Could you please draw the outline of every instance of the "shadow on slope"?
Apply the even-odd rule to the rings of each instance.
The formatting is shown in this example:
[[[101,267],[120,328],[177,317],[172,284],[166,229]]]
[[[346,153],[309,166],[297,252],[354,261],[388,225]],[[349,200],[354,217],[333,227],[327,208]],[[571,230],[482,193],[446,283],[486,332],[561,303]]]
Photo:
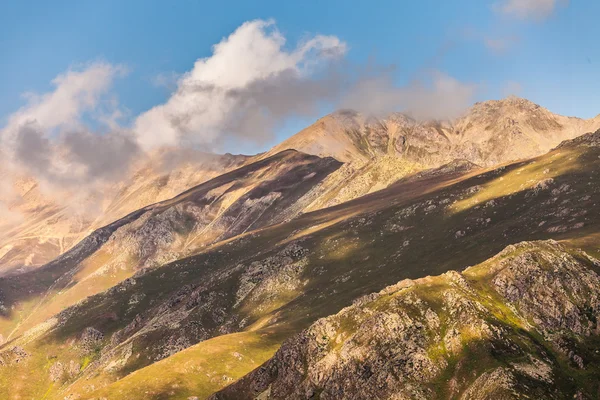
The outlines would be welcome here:
[[[426,174],[416,179],[406,179],[387,189],[329,209],[303,215],[289,222],[256,230],[217,244],[198,255],[182,259],[118,285],[109,291],[92,297],[60,314],[58,325],[40,340],[50,343],[63,343],[76,339],[85,327],[94,327],[105,334],[104,350],[93,366],[74,382],[73,391],[79,391],[90,385],[101,387],[136,369],[143,367],[203,340],[222,335],[251,329],[255,323],[275,334],[289,335],[303,329],[319,318],[335,313],[360,296],[377,291],[402,279],[441,274],[452,269],[457,270],[486,260],[509,244],[525,240],[552,238],[571,240],[598,232],[600,215],[590,211],[600,200],[599,174],[600,170],[599,147],[576,146],[559,149],[545,156],[482,172]],[[541,163],[551,169],[555,154],[566,152],[580,168],[570,168],[539,187],[537,183],[547,180]],[[522,180],[523,189],[489,197],[485,192],[492,182],[501,182],[504,176]],[[454,210],[453,205],[472,198],[475,193],[486,197],[486,202]],[[121,370],[108,373],[102,369],[114,360],[124,360]],[[129,358],[122,355],[126,346],[132,349]],[[521,168],[531,169],[531,173],[515,174]]]
[[[0,291],[1,311],[0,331],[10,337],[15,328],[22,332],[59,311],[90,295],[109,288],[123,279],[131,276],[142,267],[151,268],[184,255],[202,246],[266,225],[279,222],[300,212],[302,208],[296,204],[318,183],[342,164],[332,159],[323,159],[288,150],[229,172],[186,191],[174,198],[144,208],[95,232],[61,257],[39,269],[25,274],[0,279]],[[41,304],[66,290],[68,294],[56,300],[56,304],[25,324],[20,323],[41,308]],[[79,281],[90,276],[102,268],[107,269],[82,285],[78,285]],[[103,256],[91,263],[84,264],[92,255],[97,256],[100,249],[106,250]],[[172,257],[164,260],[160,257]]]

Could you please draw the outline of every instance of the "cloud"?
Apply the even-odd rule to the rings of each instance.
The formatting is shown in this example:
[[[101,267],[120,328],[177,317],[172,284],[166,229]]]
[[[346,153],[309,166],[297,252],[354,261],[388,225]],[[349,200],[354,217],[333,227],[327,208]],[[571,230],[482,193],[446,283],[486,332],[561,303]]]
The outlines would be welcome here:
[[[57,185],[79,188],[84,186],[97,193],[103,191],[93,186],[124,175],[133,161],[145,156],[156,148],[167,147],[208,151],[221,151],[231,141],[249,141],[260,142],[270,138],[290,117],[316,117],[324,104],[331,108],[352,108],[365,114],[380,115],[403,110],[420,119],[445,119],[457,116],[470,106],[478,87],[458,80],[438,71],[429,71],[423,79],[404,86],[395,85],[392,69],[375,67],[368,72],[343,60],[348,46],[336,36],[313,35],[296,44],[288,44],[272,21],[255,20],[243,24],[213,47],[212,56],[196,60],[190,71],[170,78],[175,81],[174,90],[165,103],[156,106],[134,118],[131,126],[123,126],[120,122],[124,112],[110,91],[114,81],[128,72],[124,67],[101,62],[72,68],[52,81],[53,90],[44,94],[29,94],[27,104],[9,117],[7,125],[0,131],[0,147],[14,168],[21,168],[34,176],[46,187]],[[101,128],[90,129],[89,120]]]
[[[101,62],[87,65],[79,69],[72,69],[56,77],[51,83],[56,87],[52,92],[41,95],[31,93],[25,94],[28,104],[13,114],[9,119],[5,132],[34,120],[45,129],[54,129],[59,127],[74,126],[79,123],[79,119],[83,113],[97,109],[101,98],[107,92],[116,76],[124,74],[126,70],[121,66],[116,66]]]
[[[370,78],[362,78],[344,97],[340,107],[353,109],[371,115],[385,115],[393,112],[402,111],[417,119],[435,119],[439,120],[455,118],[466,110],[473,103],[473,99],[478,89],[477,85],[463,83],[439,71],[430,71],[426,80],[416,81],[406,86],[395,86],[392,77],[389,73],[380,73]]]
[[[292,116],[310,117],[318,114],[320,105],[327,104],[337,108],[353,108],[366,113],[379,114],[406,109],[418,117],[449,118],[469,107],[475,89],[473,85],[466,85],[441,73],[433,73],[429,82],[418,82],[408,87],[396,87],[388,70],[377,77],[357,71],[347,63],[342,62],[348,46],[336,36],[315,35],[294,46],[289,46],[272,21],[255,20],[245,23],[213,47],[213,55],[197,60],[192,70],[182,75],[173,94],[166,102],[147,111],[136,119],[133,129],[143,149],[183,143],[213,149],[233,138],[244,140],[260,141],[269,138],[286,119]]]
[[[23,167],[35,176],[55,184],[70,185],[93,184],[95,180],[105,180],[118,176],[126,170],[130,163],[139,152],[139,148],[133,136],[129,132],[114,131],[103,134],[99,134],[84,130],[67,131],[60,133],[57,137],[50,139],[42,128],[35,121],[21,126],[14,139],[14,157],[19,166]]]
[[[6,126],[0,132],[0,141],[6,160],[11,164],[11,168],[24,169],[38,178],[47,180],[54,184],[81,184],[97,178],[101,179],[108,178],[125,166],[138,149],[132,134],[128,136],[118,129],[118,120],[122,114],[115,98],[107,95],[115,78],[122,75],[127,71],[122,67],[100,62],[71,69],[53,80],[54,90],[44,94],[28,94],[26,105],[11,115]],[[92,133],[83,121],[86,117],[108,127],[109,133]]]
[[[164,145],[174,145],[183,141],[190,141],[202,145],[211,145],[228,135],[236,135],[262,137],[283,118],[312,110],[318,101],[329,96],[313,77],[331,62],[343,56],[347,49],[347,45],[335,36],[318,35],[311,37],[290,50],[285,49],[286,40],[276,28],[273,21],[254,20],[243,24],[230,35],[214,46],[212,56],[197,60],[193,68],[179,80],[177,89],[165,104],[154,107],[137,118],[134,127],[139,143],[146,149]]]
[[[504,0],[495,6],[496,11],[508,16],[526,20],[526,19],[541,20],[548,18],[555,10],[560,5],[567,6],[570,0]]]

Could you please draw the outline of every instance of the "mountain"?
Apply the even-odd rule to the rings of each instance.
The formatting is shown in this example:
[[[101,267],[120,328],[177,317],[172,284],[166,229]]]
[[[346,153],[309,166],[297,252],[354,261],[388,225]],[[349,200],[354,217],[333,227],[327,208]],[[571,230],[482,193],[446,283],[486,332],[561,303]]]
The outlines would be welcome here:
[[[560,333],[591,348],[597,344],[597,332],[580,328],[596,317],[595,291],[583,292],[594,281],[594,257],[598,258],[599,216],[593,211],[600,200],[600,131],[567,142],[543,156],[482,170],[469,161],[458,161],[412,174],[386,188],[325,209],[303,213],[320,192],[318,188],[341,169],[336,160],[310,156],[292,150],[262,158],[203,184],[167,201],[137,211],[96,232],[62,257],[32,272],[0,279],[1,331],[6,341],[0,349],[0,392],[6,398],[205,398],[260,367],[240,383],[260,391],[262,377],[284,393],[290,375],[283,371],[280,378],[272,373],[281,356],[275,354],[282,343],[289,365],[303,365],[303,354],[317,357],[309,358],[308,371],[320,371],[322,354],[343,387],[346,377],[362,385],[362,375],[330,354],[329,338],[321,342],[307,342],[309,347],[303,351],[302,332],[319,332],[317,321],[330,316],[332,325],[355,300],[410,278],[417,287],[427,287],[426,276],[444,275],[430,280],[439,283],[440,295],[417,289],[417,299],[434,302],[444,301],[443,293],[456,290],[457,301],[470,300],[479,311],[449,322],[464,330],[496,309],[504,312],[485,322],[503,329],[522,327],[505,339],[525,353],[521,359],[510,354],[490,354],[494,337],[482,337],[480,353],[465,352],[465,369],[481,354],[491,370],[504,362],[507,366],[490,377],[478,369],[479,385],[463,378],[459,360],[446,349],[427,355],[448,363],[426,376],[410,376],[437,393],[450,389],[435,384],[445,373],[458,372],[456,390],[468,390],[469,387],[503,387],[493,384],[528,378],[506,363],[522,363],[525,370],[541,359],[553,372],[557,363],[565,370],[562,375],[552,376],[558,387],[572,397],[571,388],[596,378],[594,369],[577,371],[569,364],[582,358],[584,367],[596,359],[569,342],[564,345],[566,355],[551,347],[547,352],[550,362],[537,349],[555,344],[540,329],[549,327],[529,317],[538,310],[528,303],[521,304],[511,293],[502,299],[489,291],[498,289],[468,271],[445,275],[449,270],[462,271],[469,266],[484,263],[506,247],[524,241],[557,240],[556,242],[524,244],[522,248],[559,269],[538,282],[573,283],[561,296],[542,291],[548,285],[522,286],[521,275],[511,281],[525,294],[535,291],[537,298],[555,298],[557,303],[546,308],[572,310]],[[229,223],[223,232],[233,228],[235,236],[202,238],[190,252],[180,251],[192,225],[186,225],[188,208],[206,209],[209,220]],[[348,325],[348,336],[338,336],[340,348],[359,349],[351,342],[344,342],[357,332],[367,332],[369,302],[363,298],[349,314],[356,315],[356,325]],[[130,244],[137,255],[151,256],[134,260],[119,278],[120,262],[108,273],[95,274],[107,265],[104,259],[126,254]],[[378,379],[390,366],[373,363],[370,374]],[[454,317],[439,304],[433,310],[440,320]],[[234,196],[225,219],[214,211],[230,204],[226,194]],[[389,314],[407,312],[402,304],[391,302]],[[453,289],[453,275],[469,281],[467,286]],[[417,345],[436,347],[441,342],[429,336]],[[506,256],[520,260],[510,247],[490,265]],[[398,374],[410,374],[410,366],[398,363]],[[593,393],[594,387],[581,385],[582,396]],[[285,352],[291,342],[299,350],[297,355]],[[317,380],[309,384],[324,390],[330,387]],[[400,330],[389,339],[403,344]],[[311,343],[327,345],[314,354]],[[464,341],[459,333],[456,341],[459,351]],[[494,268],[475,267],[476,270],[492,273]],[[274,202],[264,211],[265,197]],[[212,208],[211,200],[221,199],[221,204]],[[303,379],[297,390],[309,387]],[[402,292],[400,287],[388,289],[391,293]],[[249,215],[240,226],[237,219]],[[419,313],[408,317],[420,321]],[[366,386],[356,386],[358,395]],[[568,279],[562,279],[561,267]]]
[[[570,250],[554,241],[524,242],[509,246],[493,258],[460,273],[452,271],[439,276],[402,281],[381,291],[359,299],[333,316],[321,319],[304,331],[285,342],[272,358],[261,367],[211,398],[218,399],[342,398],[347,399],[396,398],[431,399],[592,398],[596,397],[600,389],[598,382],[600,357],[597,352],[600,329],[600,262],[581,251]]]
[[[291,148],[310,154],[333,157],[345,163],[364,163],[376,158],[389,155],[428,167],[436,167],[456,159],[465,159],[482,166],[489,166],[543,154],[564,141],[600,128],[600,116],[587,120],[557,115],[538,105],[521,98],[511,97],[501,100],[494,100],[476,104],[461,117],[451,121],[418,121],[403,114],[395,113],[383,118],[366,117],[353,111],[340,111],[321,118],[314,124],[276,146],[268,154]]]
[[[322,179],[341,165],[335,160],[306,155],[292,149],[221,175],[186,191],[172,199],[147,206],[95,231],[65,254],[40,268],[0,280],[0,298],[7,321],[0,321],[2,337],[8,340],[90,295],[106,290],[137,273],[141,273],[194,253],[211,244],[242,234],[248,230],[274,224],[294,217],[313,199],[312,188]]]
[[[383,118],[368,117],[349,110],[338,111],[320,119],[315,123],[271,149],[266,155],[270,155],[282,150],[292,148],[310,154],[333,157],[345,163],[343,167],[328,178],[329,193],[313,205],[312,210],[332,206],[384,188],[401,178],[420,170],[438,167],[456,160],[465,160],[484,167],[532,157],[545,153],[561,142],[600,128],[600,116],[587,120],[557,115],[527,100],[513,97],[501,100],[477,103],[461,117],[451,121],[418,121],[404,114],[395,113]]]
[[[0,275],[19,273],[42,266],[64,253],[95,230],[147,205],[171,198],[189,188],[244,164],[249,158],[245,156],[219,155],[163,148],[138,161],[115,182],[107,182],[95,188],[65,186],[50,188],[29,175],[0,169],[0,178],[11,188],[0,195],[0,206],[6,205],[0,221]]]
[[[40,267],[67,251],[95,230],[145,206],[171,198],[189,188],[243,165],[292,149],[322,157],[332,157],[345,164],[316,186],[314,200],[302,210],[313,211],[336,205],[385,188],[399,179],[424,169],[438,167],[459,158],[481,166],[489,166],[543,154],[563,140],[600,128],[600,117],[588,120],[559,116],[524,99],[509,98],[476,104],[462,117],[452,121],[418,121],[399,113],[383,118],[366,117],[352,111],[340,111],[327,116],[263,154],[255,157],[207,154],[191,150],[161,149],[138,161],[115,182],[107,182],[96,188],[49,188],[27,175],[14,176],[0,169],[2,181],[14,183],[8,195],[0,195],[0,275],[19,273]]]

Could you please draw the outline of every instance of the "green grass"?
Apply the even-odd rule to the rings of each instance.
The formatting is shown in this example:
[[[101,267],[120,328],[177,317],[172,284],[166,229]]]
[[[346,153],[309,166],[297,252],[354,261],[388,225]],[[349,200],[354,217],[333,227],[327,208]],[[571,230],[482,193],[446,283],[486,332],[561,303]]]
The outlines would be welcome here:
[[[221,306],[231,315],[238,314],[271,334],[262,341],[253,339],[248,350],[253,354],[268,349],[259,359],[265,360],[284,339],[307,327],[318,318],[336,313],[359,296],[378,291],[403,279],[437,275],[452,269],[460,270],[488,259],[509,244],[525,240],[553,238],[597,248],[595,240],[600,224],[600,215],[590,212],[567,223],[585,222],[585,228],[556,233],[547,232],[547,227],[566,222],[566,218],[554,215],[566,199],[573,214],[593,209],[600,199],[598,149],[589,149],[584,152],[561,151],[561,156],[553,159],[551,154],[536,160],[517,163],[500,170],[462,176],[428,178],[421,181],[400,183],[385,190],[332,208],[303,215],[289,222],[258,230],[207,248],[199,254],[173,262],[136,279],[135,286],[92,296],[76,308],[75,317],[45,337],[36,351],[47,353],[46,348],[71,341],[87,326],[93,326],[104,332],[106,337],[123,328],[138,314],[148,317],[182,287],[182,283],[198,286],[210,283],[206,290],[223,293]],[[220,275],[240,264],[247,265],[275,254],[295,239],[301,239],[300,245],[309,250],[309,262],[299,279],[307,284],[293,291],[277,293],[269,298],[259,296],[237,309],[232,308],[240,274]],[[164,328],[136,340],[134,355],[123,372],[137,371],[125,376],[98,371],[93,381],[133,397],[144,392],[125,392],[126,382],[143,382],[141,371],[160,371],[155,366],[173,365],[165,362],[172,359],[182,361],[185,354],[193,354],[194,362],[209,369],[212,353],[186,352],[191,349],[205,349],[211,343],[223,343],[222,352],[237,346],[220,335],[219,327],[199,311],[193,311],[181,324],[198,320],[209,331],[212,338],[165,360],[148,366],[153,360],[149,345],[173,334]],[[224,383],[198,378],[194,373],[188,378],[186,370],[179,370],[168,379],[155,381],[155,395],[188,390],[175,388],[170,382],[175,382],[183,388],[191,387],[208,391]],[[479,276],[471,275],[482,301],[492,312],[492,316],[519,334],[522,322],[482,285],[477,287]],[[559,172],[554,176],[556,187],[568,182],[574,192],[560,195],[560,201],[553,203],[550,190],[529,197],[528,183],[542,176],[547,164]],[[420,294],[434,307],[439,303],[443,284]],[[352,320],[341,321],[341,335],[346,338],[353,331]],[[255,364],[238,367],[234,362],[231,377],[247,372]],[[466,190],[476,185],[483,187],[475,203]],[[142,293],[146,295],[138,304],[130,305],[129,300],[134,293]],[[411,228],[396,232],[386,229],[391,222]],[[415,214],[400,219],[401,211],[416,205]],[[496,199],[495,207],[483,207],[483,199]],[[438,204],[445,199],[456,202],[453,209]],[[444,357],[444,348],[432,348],[431,352],[438,357]],[[434,211],[424,212],[428,201],[439,206]],[[81,390],[86,381],[82,378],[72,386]],[[459,229],[467,231],[463,239],[454,236]],[[514,185],[505,187],[503,182],[515,179]],[[0,379],[5,379],[7,373],[0,368]],[[482,224],[487,218],[492,221],[488,224]]]
[[[273,355],[280,345],[281,338],[266,332],[257,331],[253,332],[244,332],[220,336],[198,344],[161,361],[137,371],[103,389],[92,393],[89,397],[106,397],[110,399],[161,399],[184,398],[191,396],[197,396],[201,399],[222,388],[231,382],[240,378],[263,363]]]

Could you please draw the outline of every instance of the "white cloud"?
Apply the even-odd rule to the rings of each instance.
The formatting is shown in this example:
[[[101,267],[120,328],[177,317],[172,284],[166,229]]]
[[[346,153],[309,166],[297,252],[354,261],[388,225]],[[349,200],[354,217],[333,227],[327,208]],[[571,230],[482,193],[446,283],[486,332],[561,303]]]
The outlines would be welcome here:
[[[288,101],[289,109],[274,108],[275,104],[261,101],[265,100],[264,91],[269,90],[281,98],[288,84],[299,89],[298,82],[311,81],[311,74],[322,65],[346,53],[346,45],[335,36],[316,35],[288,51],[285,47],[285,39],[275,26],[273,21],[256,20],[244,23],[229,36],[213,47],[213,55],[196,61],[194,67],[179,80],[177,90],[165,104],[154,107],[137,118],[134,128],[139,141],[146,149],[163,145],[174,145],[183,140],[189,140],[199,144],[210,145],[221,139],[221,135],[244,133],[251,134],[239,123],[231,125],[232,119],[253,124],[260,121],[266,130],[280,118],[298,111],[297,107]],[[306,102],[314,103],[322,93],[317,91]],[[275,88],[270,84],[277,80],[282,86]],[[287,93],[292,98],[295,93]]]
[[[96,109],[101,96],[105,94],[111,86],[115,76],[124,73],[124,68],[106,63],[93,63],[80,70],[72,69],[56,77],[51,83],[56,87],[52,92],[40,95],[32,93],[26,94],[28,104],[13,114],[10,118],[4,132],[9,133],[13,129],[24,124],[34,121],[45,129],[52,129],[60,127],[72,127],[78,125],[79,119],[84,112]]]
[[[554,12],[558,5],[568,5],[569,0],[504,0],[496,5],[496,10],[506,15],[522,19],[529,19],[542,20],[550,16]]]
[[[260,141],[276,131],[288,118],[296,116],[311,117],[317,116],[323,103],[334,107],[353,108],[366,114],[379,115],[403,110],[420,119],[442,119],[455,117],[470,106],[478,86],[461,82],[440,72],[430,73],[424,82],[415,82],[407,86],[396,86],[389,70],[370,75],[339,62],[348,50],[346,44],[335,36],[314,35],[295,45],[289,45],[272,21],[255,20],[245,23],[213,47],[213,53],[210,57],[198,59],[191,70],[177,78],[175,90],[165,103],[154,107],[136,118],[131,127],[122,127],[119,123],[122,112],[117,99],[109,93],[114,80],[125,73],[125,68],[105,63],[96,63],[70,70],[53,80],[54,89],[50,93],[28,95],[28,104],[9,117],[7,125],[0,131],[0,148],[16,168],[23,167],[45,185],[92,185],[123,174],[133,159],[151,149],[162,146],[196,146],[206,150],[223,150],[219,145],[241,140]],[[85,123],[91,119],[107,128],[108,133],[93,132]]]
[[[80,183],[111,173],[128,162],[128,157],[135,152],[136,145],[131,138],[118,130],[117,120],[121,115],[116,99],[107,95],[115,78],[127,72],[123,67],[101,62],[83,66],[78,69],[71,69],[53,80],[54,90],[44,94],[27,94],[28,103],[9,117],[6,125],[0,132],[0,144],[8,162],[7,168],[25,169],[40,179],[55,183]],[[108,134],[92,134],[82,121],[86,115],[111,129]]]

